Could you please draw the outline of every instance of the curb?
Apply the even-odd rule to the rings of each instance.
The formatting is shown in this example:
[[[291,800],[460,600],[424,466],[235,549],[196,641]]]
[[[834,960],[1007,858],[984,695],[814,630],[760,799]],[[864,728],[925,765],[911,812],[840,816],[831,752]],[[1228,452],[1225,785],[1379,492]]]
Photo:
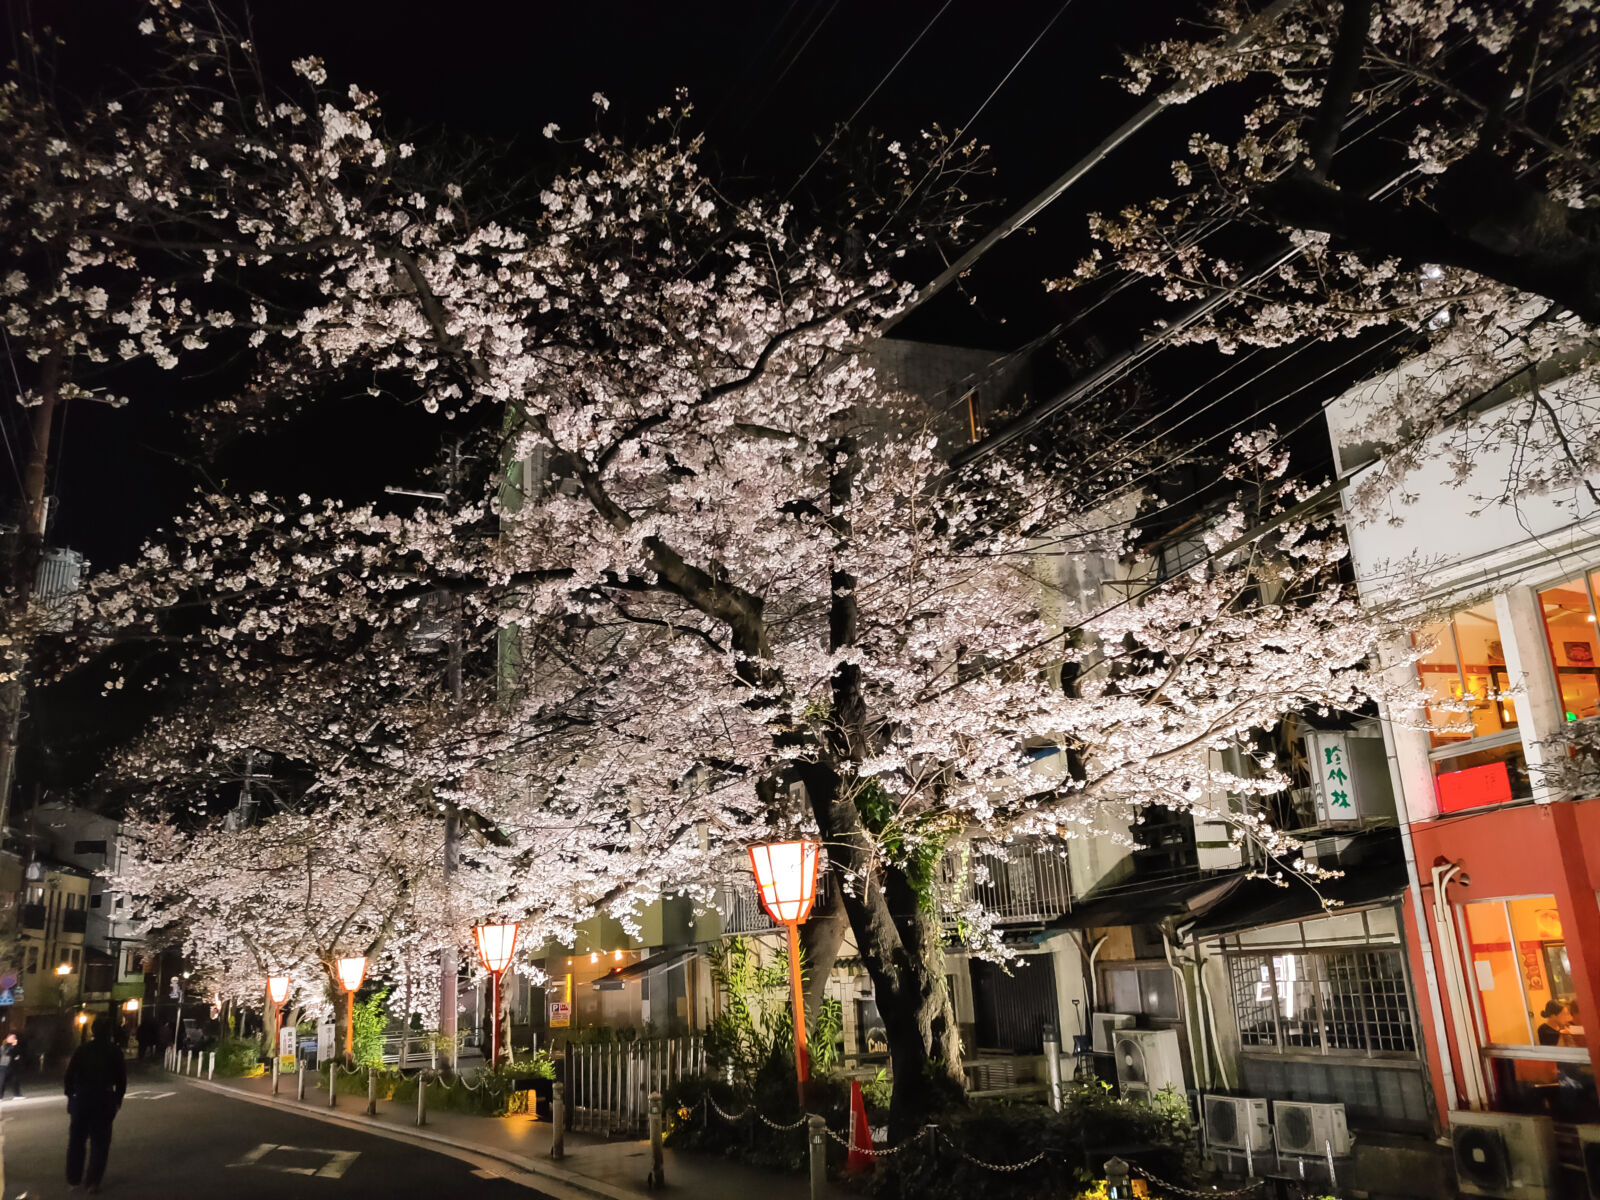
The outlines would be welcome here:
[[[513,1179],[525,1186],[548,1191],[554,1200],[639,1200],[639,1193],[618,1188],[550,1163],[421,1129],[400,1129],[378,1123],[364,1116],[353,1117],[332,1109],[307,1106],[297,1101],[261,1096],[227,1085],[201,1079],[176,1076],[175,1081],[244,1101],[433,1150],[445,1152],[469,1162],[481,1159],[513,1167],[529,1178]]]

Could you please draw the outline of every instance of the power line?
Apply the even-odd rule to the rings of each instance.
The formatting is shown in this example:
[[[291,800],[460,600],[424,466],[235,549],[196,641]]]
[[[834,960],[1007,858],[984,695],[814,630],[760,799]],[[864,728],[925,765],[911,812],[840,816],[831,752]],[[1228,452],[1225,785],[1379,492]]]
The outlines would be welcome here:
[[[898,69],[955,0],[946,0],[851,114],[834,132],[826,144],[785,193],[784,200],[793,193],[823,159],[838,139],[842,130],[849,127]]]
[[[968,119],[953,135],[943,151],[913,187],[907,191],[879,229],[873,240],[880,241],[889,226],[912,198],[944,163],[974,123],[1060,19],[1071,5],[1072,0],[1063,0],[1061,6],[1024,50]],[[897,321],[891,320],[882,329],[890,328]]]
[[[1008,218],[1004,220],[965,252],[952,265],[919,291],[906,306],[880,324],[879,333],[886,333],[972,268],[981,257],[1052,203],[1171,105],[1167,95],[1163,94],[1147,104],[1098,144],[1086,155]],[[1259,29],[1299,3],[1299,0],[1275,0],[1224,45],[1235,50],[1247,44]]]

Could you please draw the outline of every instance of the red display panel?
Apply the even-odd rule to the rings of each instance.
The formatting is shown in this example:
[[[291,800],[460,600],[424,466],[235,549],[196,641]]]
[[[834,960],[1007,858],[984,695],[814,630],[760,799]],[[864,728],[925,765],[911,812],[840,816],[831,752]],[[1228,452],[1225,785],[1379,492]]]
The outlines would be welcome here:
[[[1512,800],[1512,789],[1506,763],[1497,762],[1466,769],[1437,775],[1436,784],[1440,813],[1450,813],[1504,803]]]

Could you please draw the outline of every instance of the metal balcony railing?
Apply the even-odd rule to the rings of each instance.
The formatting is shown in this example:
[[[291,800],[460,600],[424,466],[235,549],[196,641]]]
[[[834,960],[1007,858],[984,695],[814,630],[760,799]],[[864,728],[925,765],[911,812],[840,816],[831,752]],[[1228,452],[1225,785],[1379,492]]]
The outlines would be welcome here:
[[[1001,923],[1020,924],[1048,921],[1069,911],[1071,898],[1070,873],[1062,844],[1044,839],[1026,839],[1007,847],[1006,857],[978,852],[974,845],[965,872],[964,899],[976,901]],[[948,887],[963,877],[959,851],[952,851],[943,864],[944,881]]]

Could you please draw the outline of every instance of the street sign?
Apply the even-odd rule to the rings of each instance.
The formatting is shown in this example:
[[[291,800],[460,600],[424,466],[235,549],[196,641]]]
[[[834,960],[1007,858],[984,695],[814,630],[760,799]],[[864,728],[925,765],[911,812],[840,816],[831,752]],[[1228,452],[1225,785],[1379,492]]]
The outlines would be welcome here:
[[[331,1061],[335,1053],[336,1037],[336,1025],[332,1022],[323,1022],[318,1025],[317,1048],[317,1059],[320,1064]]]
[[[549,1024],[551,1028],[562,1028],[569,1027],[571,1023],[571,1004],[563,1000],[549,1002]]]
[[[279,1074],[293,1074],[296,1070],[297,1030],[293,1025],[281,1027],[279,1031]]]

